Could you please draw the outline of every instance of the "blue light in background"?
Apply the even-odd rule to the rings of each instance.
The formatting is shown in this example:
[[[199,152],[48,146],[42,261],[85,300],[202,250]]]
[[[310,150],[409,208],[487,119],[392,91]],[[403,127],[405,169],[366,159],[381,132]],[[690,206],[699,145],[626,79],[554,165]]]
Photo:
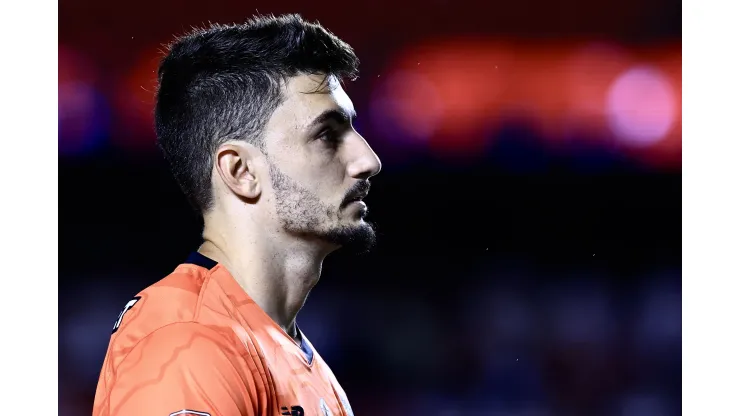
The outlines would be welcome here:
[[[106,96],[98,88],[101,80],[98,69],[93,60],[76,50],[59,44],[58,85],[58,147],[60,156],[80,156],[89,154],[100,148],[107,141],[111,109]]]
[[[59,137],[59,156],[84,156],[92,153],[104,146],[109,135],[110,117],[111,110],[105,96],[91,85],[83,82],[70,82],[59,85],[59,106],[58,113]]]

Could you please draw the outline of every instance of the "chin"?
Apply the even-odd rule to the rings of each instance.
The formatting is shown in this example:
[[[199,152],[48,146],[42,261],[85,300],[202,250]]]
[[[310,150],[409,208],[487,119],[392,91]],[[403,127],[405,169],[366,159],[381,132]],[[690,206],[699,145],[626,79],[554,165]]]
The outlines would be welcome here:
[[[341,226],[322,234],[322,238],[331,243],[352,252],[359,254],[365,253],[371,250],[376,245],[376,234],[373,224],[366,222],[364,219],[360,218],[352,222],[354,224]]]

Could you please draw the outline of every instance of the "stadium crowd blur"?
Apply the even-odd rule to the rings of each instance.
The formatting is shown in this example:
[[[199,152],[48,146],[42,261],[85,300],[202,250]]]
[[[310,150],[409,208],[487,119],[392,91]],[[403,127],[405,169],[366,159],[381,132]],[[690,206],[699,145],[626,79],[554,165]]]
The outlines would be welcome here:
[[[195,24],[240,21],[254,13],[296,12],[320,22],[353,46],[361,60],[361,78],[346,85],[359,114],[356,126],[384,161],[384,171],[375,179],[367,202],[380,232],[380,244],[374,253],[359,258],[338,252],[327,260],[323,274],[297,321],[345,387],[356,415],[668,416],[681,414],[681,2],[668,0],[487,2],[435,0],[381,1],[344,4],[288,0],[239,2],[133,1],[118,5],[88,0],[60,2],[59,71],[60,232],[59,356],[60,416],[90,415],[96,384],[114,320],[130,296],[169,273],[199,242],[199,223],[175,185],[155,147],[151,117],[156,65],[163,45]]]

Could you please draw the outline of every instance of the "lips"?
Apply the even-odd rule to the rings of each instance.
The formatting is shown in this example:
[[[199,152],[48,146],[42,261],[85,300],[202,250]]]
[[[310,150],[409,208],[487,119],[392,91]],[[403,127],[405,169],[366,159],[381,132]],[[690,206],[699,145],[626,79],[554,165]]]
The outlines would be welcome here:
[[[349,200],[352,202],[358,201],[362,201],[367,195],[367,193],[366,193],[362,195],[359,195]]]
[[[360,182],[352,189],[353,193],[346,199],[344,205],[348,205],[354,202],[358,202],[363,200],[368,195],[370,186],[369,182],[365,181],[366,182]]]
[[[356,202],[362,202],[365,197],[367,196],[367,192],[361,194],[353,196],[345,201],[344,206],[348,206]]]
[[[344,202],[343,206],[348,206],[354,203],[358,202],[362,202],[362,198],[361,197],[357,197],[355,198],[349,199]]]

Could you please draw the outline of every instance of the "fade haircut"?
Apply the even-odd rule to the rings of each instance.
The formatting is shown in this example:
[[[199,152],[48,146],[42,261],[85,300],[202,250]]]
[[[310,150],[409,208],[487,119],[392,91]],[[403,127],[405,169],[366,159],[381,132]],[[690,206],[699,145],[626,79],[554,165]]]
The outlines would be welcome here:
[[[359,61],[351,47],[317,23],[309,23],[296,14],[278,16],[257,16],[242,24],[224,25],[216,24],[204,29],[197,29],[175,40],[170,46],[159,67],[155,114],[155,124],[158,145],[162,151],[175,179],[195,210],[205,214],[211,207],[213,200],[211,181],[213,158],[218,146],[230,140],[244,140],[262,148],[264,128],[274,111],[285,99],[283,88],[289,78],[302,74],[332,76],[342,79],[353,79],[357,76]]]

